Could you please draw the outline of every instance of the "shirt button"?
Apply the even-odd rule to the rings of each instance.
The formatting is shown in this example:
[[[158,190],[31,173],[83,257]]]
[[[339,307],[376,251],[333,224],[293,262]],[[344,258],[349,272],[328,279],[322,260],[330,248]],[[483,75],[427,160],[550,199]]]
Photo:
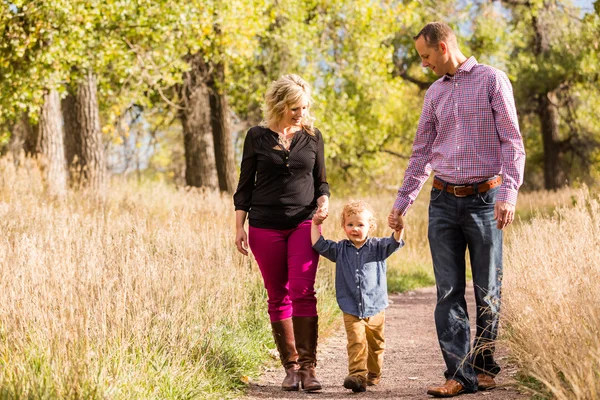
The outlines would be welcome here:
[[[289,167],[289,164],[286,163],[286,167]]]
[[[458,83],[455,83],[455,87],[458,87]]]
[[[457,146],[457,149],[460,149],[460,146]]]
[[[456,170],[460,170],[460,167],[457,167]]]

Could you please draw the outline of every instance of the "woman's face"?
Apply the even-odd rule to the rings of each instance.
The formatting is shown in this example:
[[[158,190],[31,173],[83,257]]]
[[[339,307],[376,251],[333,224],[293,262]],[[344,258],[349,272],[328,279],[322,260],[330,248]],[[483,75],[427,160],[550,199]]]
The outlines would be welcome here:
[[[292,126],[297,127],[301,127],[303,119],[308,115],[309,105],[308,101],[303,98],[301,102],[287,109],[282,118],[281,124],[284,127],[288,127]]]

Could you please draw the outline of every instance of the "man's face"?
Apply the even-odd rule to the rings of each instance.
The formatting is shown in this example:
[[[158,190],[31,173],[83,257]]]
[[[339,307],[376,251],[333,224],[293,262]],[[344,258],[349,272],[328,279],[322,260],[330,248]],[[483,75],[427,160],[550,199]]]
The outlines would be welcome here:
[[[448,49],[446,43],[442,42],[437,46],[431,47],[427,45],[423,36],[420,36],[415,42],[416,49],[422,60],[422,66],[425,68],[429,67],[436,75],[441,76],[445,75],[447,72],[447,65],[449,57],[448,54]]]

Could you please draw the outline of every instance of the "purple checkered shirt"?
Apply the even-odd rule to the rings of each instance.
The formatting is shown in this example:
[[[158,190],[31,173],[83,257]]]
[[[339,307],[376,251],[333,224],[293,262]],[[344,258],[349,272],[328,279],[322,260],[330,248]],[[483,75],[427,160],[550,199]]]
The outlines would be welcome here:
[[[525,159],[525,151],[518,124],[511,83],[505,73],[492,67],[478,63],[474,57],[470,57],[457,70],[454,76],[444,76],[431,85],[426,93],[412,152],[403,182],[393,207],[405,214],[414,201],[431,172],[446,182],[454,184],[471,184],[483,181],[502,173],[503,181],[496,200],[516,205],[518,188],[522,184]]]

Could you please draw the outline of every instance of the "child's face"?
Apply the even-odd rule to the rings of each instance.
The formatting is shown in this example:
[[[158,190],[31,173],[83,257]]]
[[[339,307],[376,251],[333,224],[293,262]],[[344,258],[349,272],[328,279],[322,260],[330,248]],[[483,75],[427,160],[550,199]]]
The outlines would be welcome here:
[[[366,210],[358,214],[350,215],[346,215],[344,219],[344,230],[348,238],[354,245],[358,247],[362,245],[366,240],[368,234],[370,230],[370,223],[371,213]]]

